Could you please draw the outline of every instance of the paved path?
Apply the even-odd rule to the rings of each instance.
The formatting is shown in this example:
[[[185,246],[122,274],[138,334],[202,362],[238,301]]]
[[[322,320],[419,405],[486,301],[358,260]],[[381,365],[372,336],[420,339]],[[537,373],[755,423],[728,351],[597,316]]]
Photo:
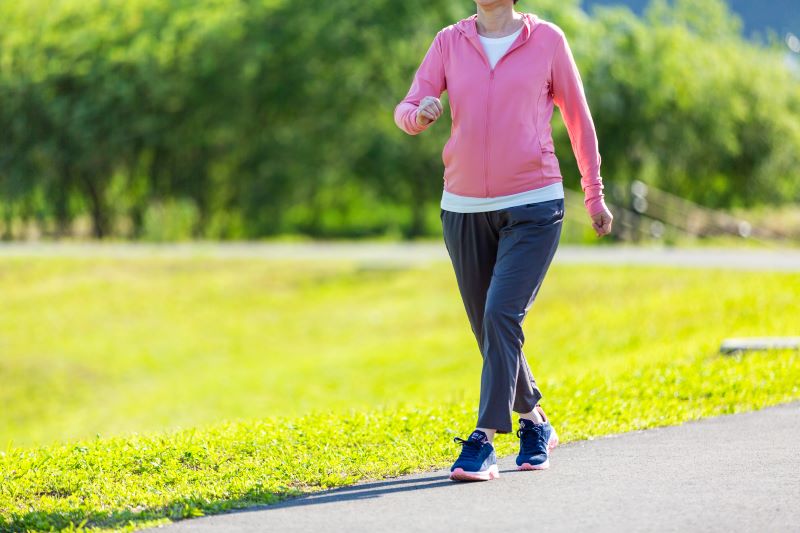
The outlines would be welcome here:
[[[237,258],[332,260],[349,260],[367,263],[414,264],[449,260],[444,243],[440,240],[429,242],[407,243],[344,242],[340,243],[259,243],[255,242],[164,244],[120,243],[50,244],[0,243],[0,257],[141,257],[145,256],[184,257],[195,256]],[[656,265],[688,267],[705,267],[758,270],[800,271],[800,249],[702,248],[671,248],[667,247],[619,245],[589,246],[560,245],[554,259],[555,263]]]
[[[366,483],[291,500],[277,505],[178,522],[157,530],[172,532],[272,531],[377,532],[444,532],[451,533],[501,531],[580,531],[781,532],[800,531],[800,401],[748,413],[711,418],[673,426],[566,444],[555,449],[550,470],[539,472],[515,472],[512,457],[501,460],[501,479],[483,483],[457,483],[449,481],[445,470],[378,482]]]

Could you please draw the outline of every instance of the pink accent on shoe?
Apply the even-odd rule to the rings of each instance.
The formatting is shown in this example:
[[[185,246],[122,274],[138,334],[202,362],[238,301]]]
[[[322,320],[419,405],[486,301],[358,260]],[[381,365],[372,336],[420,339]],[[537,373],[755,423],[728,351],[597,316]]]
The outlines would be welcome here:
[[[528,463],[524,463],[520,466],[516,469],[522,471],[537,470],[543,470],[549,468],[549,459],[543,463],[539,465],[532,465]]]
[[[520,471],[541,470],[548,469],[550,465],[548,458],[545,462],[539,465],[532,465],[528,463],[524,463],[516,468]],[[547,445],[548,455],[559,443],[557,435],[554,429],[551,435]]]
[[[450,480],[463,481],[486,481],[498,478],[500,477],[498,466],[493,464],[486,472],[467,472],[460,468],[456,468],[450,475]]]

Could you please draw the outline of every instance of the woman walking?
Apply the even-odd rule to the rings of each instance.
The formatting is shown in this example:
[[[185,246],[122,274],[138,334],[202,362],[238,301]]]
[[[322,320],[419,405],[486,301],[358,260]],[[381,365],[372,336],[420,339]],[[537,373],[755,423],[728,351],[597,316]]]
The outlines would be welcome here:
[[[536,470],[548,468],[550,451],[558,442],[556,433],[538,402],[543,398],[521,348],[524,342],[522,324],[532,305],[558,246],[564,214],[563,181],[554,148],[550,123],[554,104],[560,108],[579,167],[585,205],[598,237],[611,232],[612,216],[604,202],[597,137],[578,70],[564,32],[555,24],[530,13],[514,11],[515,0],[475,0],[477,13],[439,30],[414,77],[408,95],[395,107],[394,118],[398,127],[412,136],[423,132],[444,112],[439,97],[447,89],[452,115],[451,136],[443,148],[444,178],[441,213],[444,241],[450,257],[463,303],[483,358],[477,426],[467,440],[455,438],[463,447],[451,470],[451,480],[489,480],[499,476],[493,444],[494,434],[512,432],[512,411],[519,415],[520,450],[516,460],[519,470]]]

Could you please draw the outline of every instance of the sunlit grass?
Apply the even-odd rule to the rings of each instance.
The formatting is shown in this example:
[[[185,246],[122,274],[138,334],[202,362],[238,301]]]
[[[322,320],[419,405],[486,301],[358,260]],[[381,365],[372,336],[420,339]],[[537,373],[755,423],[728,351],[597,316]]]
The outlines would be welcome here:
[[[119,259],[1,259],[0,269],[0,435],[6,451],[0,458],[0,530],[49,529],[88,519],[88,526],[120,527],[166,516],[176,518],[279,498],[292,493],[449,464],[457,450],[449,437],[472,429],[481,362],[449,264],[443,262],[407,270],[381,268],[349,262],[300,262],[196,257]],[[724,337],[759,335],[798,335],[800,282],[798,274],[666,268],[554,264],[525,323],[525,351],[545,396],[542,402],[565,441],[751,409],[800,397],[800,357],[794,352],[758,353],[732,358],[715,354]],[[499,452],[512,453],[513,438],[500,436]]]

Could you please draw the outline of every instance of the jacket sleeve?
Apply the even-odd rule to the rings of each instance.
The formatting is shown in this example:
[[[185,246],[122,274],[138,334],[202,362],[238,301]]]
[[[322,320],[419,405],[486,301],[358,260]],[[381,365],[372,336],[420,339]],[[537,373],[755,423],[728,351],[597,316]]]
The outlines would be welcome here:
[[[446,86],[444,67],[442,58],[440,36],[440,31],[434,39],[415,74],[410,88],[405,98],[394,109],[394,120],[398,127],[410,135],[415,135],[427,129],[433,122],[421,127],[416,121],[419,104],[423,97],[428,96],[440,97]]]
[[[593,122],[585,95],[581,77],[565,35],[561,32],[552,61],[551,74],[552,83],[551,90],[554,102],[558,106],[565,124],[577,162],[581,176],[581,185],[585,195],[584,204],[590,216],[602,212],[605,208],[602,179],[600,175],[601,158],[598,147],[598,142]]]

